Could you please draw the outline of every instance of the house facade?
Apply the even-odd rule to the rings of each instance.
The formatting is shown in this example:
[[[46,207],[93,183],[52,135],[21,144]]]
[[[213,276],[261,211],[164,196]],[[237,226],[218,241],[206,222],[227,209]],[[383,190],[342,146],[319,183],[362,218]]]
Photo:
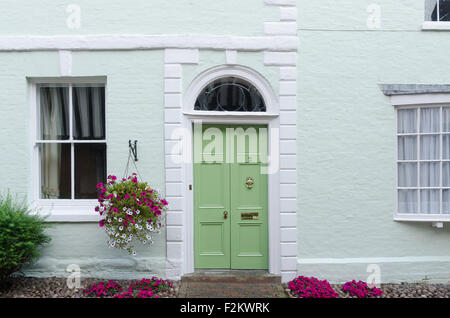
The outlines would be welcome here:
[[[1,129],[0,188],[26,197],[41,213],[49,215],[51,244],[43,250],[39,262],[25,271],[32,276],[65,276],[72,263],[80,267],[82,277],[133,278],[154,275],[175,279],[199,269],[263,269],[287,281],[298,275],[311,275],[337,282],[377,275],[385,282],[429,280],[448,281],[450,273],[450,177],[450,81],[445,54],[450,48],[449,2],[442,0],[388,1],[306,1],[302,0],[190,1],[137,0],[130,3],[103,0],[71,2],[48,0],[40,4],[17,0],[3,6],[0,16],[0,125]],[[107,246],[107,236],[97,223],[101,218],[94,210],[97,194],[95,185],[111,174],[122,177],[129,157],[129,142],[137,141],[137,166],[140,177],[162,193],[169,204],[164,228],[150,246],[139,246],[136,257]],[[212,153],[207,152],[220,135],[225,137]],[[243,134],[244,148],[231,144]]]

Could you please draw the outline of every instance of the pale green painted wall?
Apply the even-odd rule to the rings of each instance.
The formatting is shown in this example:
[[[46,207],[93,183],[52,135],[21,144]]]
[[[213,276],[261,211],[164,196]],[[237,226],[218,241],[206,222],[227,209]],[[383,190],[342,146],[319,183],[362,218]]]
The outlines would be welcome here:
[[[263,35],[263,22],[270,20],[277,21],[279,12],[276,7],[267,7],[262,0],[233,0],[221,1],[199,0],[133,0],[125,2],[121,0],[98,0],[94,1],[84,0],[73,1],[69,0],[42,0],[38,2],[26,0],[2,0],[2,9],[0,13],[0,35],[44,35],[67,34],[187,34],[246,35],[250,36]],[[70,14],[66,12],[66,7],[71,4],[79,5],[81,9],[81,27],[77,29],[71,29],[67,27],[66,21]]]
[[[123,177],[128,155],[128,139],[139,140],[139,159],[138,166],[143,178],[153,186],[164,191],[163,106],[163,51],[138,51],[134,52],[73,52],[73,76],[107,76],[107,128],[108,150],[108,172]],[[28,87],[26,77],[59,77],[59,56],[54,52],[42,53],[0,53],[0,95],[3,96],[0,109],[0,124],[2,128],[0,166],[0,189],[4,191],[8,188],[13,192],[31,199],[31,155],[29,123],[30,119],[30,104],[27,97]],[[43,256],[37,265],[28,271],[34,275],[46,276],[53,275],[63,275],[67,265],[73,263],[81,265],[83,275],[98,276],[142,276],[144,272],[165,275],[165,231],[162,232],[150,248],[140,248],[136,260],[120,251],[108,249],[103,231],[95,224],[79,224],[53,224],[51,231],[52,241],[49,247],[43,250]]]
[[[298,56],[298,159],[298,269],[301,274],[309,274],[333,280],[367,277],[366,266],[370,261],[380,264],[384,280],[417,280],[426,277],[442,281],[449,279],[450,253],[450,228],[434,229],[430,223],[397,223],[392,220],[395,198],[395,151],[394,111],[389,101],[378,88],[377,83],[450,84],[449,59],[442,52],[449,52],[448,32],[421,32],[423,17],[423,1],[399,1],[379,0],[382,26],[380,30],[366,30],[367,7],[372,1],[331,0],[317,1],[298,0],[299,51]],[[82,28],[77,30],[68,29],[65,25],[67,2],[45,1],[38,7],[28,1],[6,1],[0,14],[0,35],[106,34],[121,33],[164,34],[211,34],[262,35],[263,21],[277,21],[279,11],[273,7],[264,7],[261,0],[223,2],[187,1],[135,1],[126,8],[118,1],[97,1],[95,6],[87,1],[82,1]],[[108,105],[108,165],[112,173],[122,175],[126,159],[128,139],[139,139],[140,172],[156,187],[164,190],[163,129],[163,50],[120,52],[73,52],[73,76],[106,76]],[[59,77],[59,58],[56,52],[15,53],[0,53],[0,124],[2,128],[0,166],[0,190],[7,188],[22,195],[29,194],[31,190],[31,167],[29,131],[29,104],[26,77]],[[62,275],[67,264],[79,262],[87,276],[130,277],[153,273],[164,276],[165,252],[165,232],[150,249],[140,249],[137,260],[106,248],[106,238],[95,224],[55,224],[50,231],[54,241],[43,251],[44,257],[29,272],[35,275]],[[200,64],[183,66],[183,90],[202,71],[225,62],[225,52],[200,51]],[[238,52],[238,63],[252,67],[268,78],[274,90],[278,91],[278,67],[263,67],[263,53]],[[303,260],[319,259],[319,264],[304,265]],[[207,6],[214,15],[204,14]],[[335,265],[337,258],[342,264]]]
[[[108,173],[123,176],[128,154],[128,139],[138,139],[139,153],[138,167],[143,178],[153,186],[164,191],[163,85],[164,71],[164,50],[152,50],[150,51],[122,51],[73,52],[73,68],[72,75],[76,77],[103,76],[107,77],[107,128],[108,150]],[[135,278],[152,275],[164,276],[166,255],[165,240],[165,230],[157,237],[153,246],[149,247],[142,246],[137,250],[138,256],[133,258],[121,251],[107,248],[107,237],[96,223],[53,223],[49,232],[53,238],[51,244],[42,251],[43,255],[35,266],[27,269],[27,274],[37,276],[64,276],[68,264],[79,264],[84,277],[127,278]],[[0,53],[0,95],[4,96],[0,109],[0,124],[2,128],[1,145],[3,154],[0,158],[0,191],[10,190],[14,193],[31,198],[31,159],[29,123],[31,119],[29,114],[30,104],[26,77],[59,77],[59,55],[55,52],[23,53],[12,53]],[[200,51],[200,64],[194,66],[184,65],[184,90],[197,74],[211,67],[225,63],[225,53],[214,51]],[[263,74],[271,83],[276,92],[278,89],[278,69],[274,67],[263,68],[263,53],[244,53],[237,54],[239,63],[255,69]]]
[[[450,227],[446,224],[444,229],[432,228],[431,223],[393,222],[395,203],[395,127],[394,108],[378,87],[377,83],[434,84],[450,84],[450,66],[446,52],[450,51],[449,32],[421,32],[423,17],[422,1],[377,1],[381,9],[381,30],[366,30],[366,7],[373,1],[326,1],[319,2],[299,1],[299,33],[300,45],[298,57],[298,135],[298,257],[300,261],[298,269],[301,273],[319,275],[327,279],[342,280],[357,275],[361,278],[367,278],[366,265],[371,262],[381,265],[382,280],[415,280],[425,278],[450,280]],[[340,258],[344,265],[300,264],[303,260],[319,258],[318,263]],[[396,263],[391,259],[366,259],[366,258],[405,257]],[[412,262],[415,257],[424,257],[423,262]]]

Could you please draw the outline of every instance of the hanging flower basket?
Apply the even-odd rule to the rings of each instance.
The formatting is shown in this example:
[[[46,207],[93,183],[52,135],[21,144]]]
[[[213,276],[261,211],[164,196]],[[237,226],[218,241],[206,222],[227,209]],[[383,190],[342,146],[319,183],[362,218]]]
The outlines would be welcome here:
[[[109,239],[108,243],[110,248],[118,248],[126,250],[133,255],[137,255],[132,242],[137,240],[145,244],[152,244],[153,235],[159,233],[162,226],[163,217],[167,208],[167,201],[161,198],[158,192],[153,189],[145,182],[139,182],[135,173],[130,177],[119,180],[113,175],[108,176],[107,184],[99,183],[97,187],[99,191],[98,205],[94,210],[104,217],[99,223],[99,226],[105,229]]]

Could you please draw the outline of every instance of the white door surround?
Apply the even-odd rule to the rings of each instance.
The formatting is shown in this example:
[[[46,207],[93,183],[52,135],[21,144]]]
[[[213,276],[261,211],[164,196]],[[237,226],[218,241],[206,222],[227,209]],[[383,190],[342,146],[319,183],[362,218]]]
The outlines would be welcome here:
[[[282,163],[282,156],[280,156],[280,112],[278,99],[269,82],[259,73],[247,67],[236,65],[229,66],[223,65],[206,70],[194,79],[181,100],[181,90],[179,93],[180,103],[176,109],[166,106],[165,130],[166,164],[166,195],[170,206],[173,198],[179,210],[168,211],[167,224],[167,277],[172,278],[178,278],[184,274],[194,272],[194,250],[193,191],[190,187],[193,183],[192,151],[193,147],[193,134],[192,127],[195,122],[222,124],[241,124],[252,125],[263,124],[268,126],[269,171],[273,172],[268,174],[269,254],[269,272],[273,274],[282,274],[282,252],[293,245],[292,238],[286,243],[282,243],[283,229],[288,219],[295,227],[296,220],[291,212],[287,220],[280,212],[280,193],[282,185],[280,181],[280,170]],[[202,111],[194,111],[194,106],[197,96],[206,85],[219,78],[236,77],[247,81],[257,88],[264,99],[266,106],[266,112],[257,113]],[[176,92],[166,92],[166,102],[174,101]],[[166,65],[166,76],[170,73],[168,68],[174,71],[178,66]],[[179,122],[172,122],[173,115],[179,118]],[[179,66],[179,79],[181,82],[181,66]],[[294,170],[285,170],[292,174],[297,172]],[[289,178],[295,179],[295,175]]]

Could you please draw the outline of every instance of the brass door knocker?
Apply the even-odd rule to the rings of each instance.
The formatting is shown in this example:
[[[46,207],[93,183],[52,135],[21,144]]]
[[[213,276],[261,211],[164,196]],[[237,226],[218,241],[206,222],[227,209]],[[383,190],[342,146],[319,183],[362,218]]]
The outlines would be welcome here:
[[[250,189],[252,188],[254,184],[254,180],[250,177],[248,177],[245,183],[246,183],[247,188]]]

